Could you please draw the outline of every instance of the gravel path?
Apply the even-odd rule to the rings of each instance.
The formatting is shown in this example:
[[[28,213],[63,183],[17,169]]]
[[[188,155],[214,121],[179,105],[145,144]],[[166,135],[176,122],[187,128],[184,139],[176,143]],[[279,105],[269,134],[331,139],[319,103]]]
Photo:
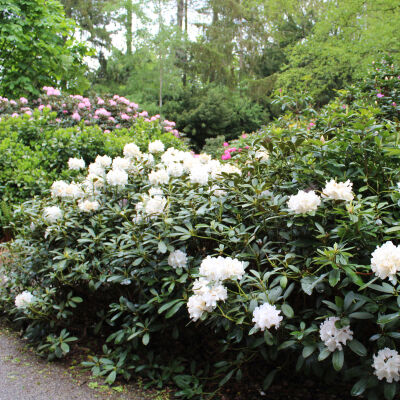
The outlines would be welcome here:
[[[168,400],[169,396],[165,393],[145,393],[134,387],[128,388],[117,385],[115,390],[93,380],[89,374],[70,366],[56,362],[50,363],[40,358],[20,339],[0,323],[0,400],[123,400],[149,400],[153,399]]]

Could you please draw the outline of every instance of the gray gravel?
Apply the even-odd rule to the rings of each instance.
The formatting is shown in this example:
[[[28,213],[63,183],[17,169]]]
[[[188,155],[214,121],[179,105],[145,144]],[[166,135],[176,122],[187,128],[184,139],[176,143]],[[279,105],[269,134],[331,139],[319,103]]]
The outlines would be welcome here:
[[[0,324],[0,400],[90,400],[94,399],[101,400],[144,400],[157,399],[168,400],[169,396],[165,393],[158,393],[144,392],[134,387],[124,387],[122,394],[93,380],[89,374],[62,363],[51,363],[38,357],[27,345],[12,332]],[[116,389],[122,390],[122,386]]]

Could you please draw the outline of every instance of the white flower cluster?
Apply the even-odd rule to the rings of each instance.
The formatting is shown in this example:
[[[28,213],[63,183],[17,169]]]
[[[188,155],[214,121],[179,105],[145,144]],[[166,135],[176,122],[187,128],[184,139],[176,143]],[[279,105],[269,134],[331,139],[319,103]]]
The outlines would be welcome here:
[[[106,177],[107,183],[111,185],[112,186],[120,186],[124,187],[128,182],[128,176],[127,172],[122,169],[113,169],[108,172]]]
[[[391,281],[395,280],[396,273],[400,271],[400,246],[395,246],[390,240],[381,246],[376,248],[376,250],[372,253],[371,266],[372,271],[376,274],[379,278],[384,279],[388,277]]]
[[[33,295],[28,291],[23,291],[23,292],[17,295],[15,299],[15,306],[18,308],[24,308],[26,307],[30,304],[35,301],[35,299]]]
[[[176,250],[170,254],[168,258],[168,265],[175,269],[178,268],[186,268],[187,262],[187,254],[180,250]]]
[[[326,182],[326,186],[323,190],[323,197],[325,197],[336,200],[341,200],[350,201],[354,199],[354,196],[352,192],[352,187],[353,183],[348,180],[345,182],[337,182],[332,179],[328,182]]]
[[[279,315],[281,311],[276,309],[276,306],[268,303],[265,303],[260,306],[258,306],[254,309],[252,322],[254,322],[256,327],[262,331],[263,331],[272,327],[278,328],[283,317]]]
[[[168,204],[168,200],[164,197],[161,189],[155,188],[151,188],[148,195],[142,195],[142,201],[136,204],[137,216],[133,220],[133,222],[139,222],[142,220],[143,214],[151,218],[155,218],[157,216],[163,214],[167,210]]]
[[[142,154],[138,146],[134,143],[129,143],[124,146],[123,153],[125,157],[131,157],[139,159],[142,155]]]
[[[194,282],[193,289],[194,295],[189,298],[187,305],[190,317],[193,321],[197,321],[202,316],[204,312],[210,312],[215,309],[219,300],[225,301],[227,297],[227,290],[220,282],[230,279],[233,280],[241,279],[245,272],[243,263],[236,259],[220,257],[216,258],[209,256],[202,261],[199,272],[202,277],[198,279]]]
[[[156,140],[156,141],[149,143],[148,148],[149,153],[153,153],[164,152],[165,148],[164,144],[159,140]]]
[[[167,175],[171,177],[180,177],[186,173],[190,182],[194,184],[205,185],[212,179],[216,179],[220,178],[222,173],[229,174],[241,174],[241,170],[233,165],[227,164],[222,164],[217,160],[213,160],[209,155],[204,153],[196,156],[189,152],[180,151],[173,148],[170,148],[161,155],[161,162],[158,166],[162,173],[153,171],[149,176],[150,183],[154,185],[167,183],[170,179],[165,176]]]
[[[315,211],[318,207],[320,205],[321,201],[320,197],[313,191],[306,192],[302,190],[300,190],[297,195],[291,195],[287,203],[289,209],[297,214],[306,213],[311,211]]]
[[[204,312],[209,312],[213,311],[216,307],[218,301],[222,300],[223,301],[227,299],[227,289],[220,283],[210,283],[207,279],[201,278],[194,282],[193,291],[195,294],[188,299],[188,304],[187,304],[190,317],[193,321],[197,321],[202,316]]]
[[[51,189],[51,193],[53,197],[57,197],[68,198],[76,199],[81,197],[85,194],[84,193],[80,185],[74,182],[73,182],[69,184],[64,181],[60,180],[62,181],[56,181],[52,184]]]
[[[334,352],[336,350],[342,350],[342,343],[344,346],[349,339],[350,342],[353,338],[353,332],[351,330],[349,325],[341,328],[340,329],[335,326],[335,322],[340,320],[338,317],[330,317],[321,324],[320,329],[320,337],[323,342],[330,352]]]
[[[47,222],[52,223],[53,223],[62,218],[63,214],[63,211],[57,206],[51,206],[49,207],[45,207],[43,213],[43,217]]]
[[[150,182],[150,184],[155,185],[159,185],[168,183],[169,179],[169,177],[168,172],[164,169],[160,169],[157,171],[153,171],[149,174],[148,178]]]
[[[68,165],[69,169],[74,170],[79,170],[85,168],[85,162],[83,159],[73,158],[69,158],[68,163]]]
[[[79,201],[78,206],[81,211],[89,213],[89,212],[96,211],[99,209],[100,205],[98,201],[97,201],[84,200],[80,202]]]
[[[226,258],[220,256],[216,258],[215,257],[207,256],[202,262],[200,266],[199,274],[204,277],[210,281],[221,281],[229,279],[232,280],[241,280],[245,272],[244,269],[244,263],[236,259],[232,259],[231,257],[224,257]]]
[[[400,381],[400,356],[396,350],[392,350],[388,348],[385,348],[378,351],[378,354],[373,356],[373,363],[372,365],[375,370],[374,373],[378,378],[379,380],[383,380],[385,378],[387,382],[391,383],[394,381]]]

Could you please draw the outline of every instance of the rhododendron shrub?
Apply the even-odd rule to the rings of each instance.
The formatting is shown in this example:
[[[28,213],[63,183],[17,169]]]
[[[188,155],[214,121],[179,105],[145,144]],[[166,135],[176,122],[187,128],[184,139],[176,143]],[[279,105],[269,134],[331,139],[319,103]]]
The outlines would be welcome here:
[[[400,336],[399,290],[400,174],[397,156],[389,151],[397,146],[398,132],[394,123],[380,119],[379,110],[354,104],[344,104],[338,99],[314,117],[312,130],[307,112],[298,120],[283,119],[265,130],[265,137],[256,136],[246,154],[237,151],[226,161],[162,146],[154,141],[144,149],[129,142],[118,155],[99,154],[71,179],[59,179],[48,187],[51,194],[25,203],[14,213],[16,239],[7,246],[12,256],[1,272],[0,305],[3,312],[15,320],[41,352],[51,357],[63,357],[70,348],[56,345],[67,340],[70,346],[94,334],[103,345],[99,353],[88,358],[85,365],[111,383],[119,376],[143,375],[155,384],[176,384],[180,397],[193,398],[232,380],[251,379],[266,390],[274,377],[299,375],[316,376],[320,381],[352,383],[352,395],[372,399],[394,399],[399,390],[400,365],[398,351]]]
[[[46,108],[41,111],[36,109],[30,114],[23,114],[14,118],[0,113],[0,198],[9,208],[46,190],[57,177],[67,178],[76,176],[79,170],[89,163],[93,161],[97,154],[108,154],[113,157],[121,154],[124,145],[133,142],[143,150],[147,150],[149,142],[159,142],[167,148],[173,146],[180,149],[187,149],[186,144],[170,132],[166,132],[158,121],[146,121],[142,118],[138,118],[134,123],[130,122],[130,127],[125,127],[106,132],[101,129],[101,124],[90,126],[83,123],[72,126],[66,121],[62,122],[56,122],[56,113]],[[8,224],[6,219],[0,213],[0,227]],[[27,99],[19,99],[25,107]]]

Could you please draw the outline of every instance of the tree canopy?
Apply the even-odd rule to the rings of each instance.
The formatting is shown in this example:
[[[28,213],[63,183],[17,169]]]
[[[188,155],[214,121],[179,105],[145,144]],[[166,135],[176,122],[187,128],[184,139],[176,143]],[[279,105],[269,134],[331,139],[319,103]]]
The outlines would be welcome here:
[[[40,88],[46,85],[53,85],[78,92],[82,92],[88,87],[88,83],[84,76],[86,68],[83,62],[83,57],[87,54],[88,50],[84,44],[76,42],[74,38],[75,26],[72,20],[66,18],[62,5],[56,0],[0,0],[0,92],[3,96],[38,95]]]

